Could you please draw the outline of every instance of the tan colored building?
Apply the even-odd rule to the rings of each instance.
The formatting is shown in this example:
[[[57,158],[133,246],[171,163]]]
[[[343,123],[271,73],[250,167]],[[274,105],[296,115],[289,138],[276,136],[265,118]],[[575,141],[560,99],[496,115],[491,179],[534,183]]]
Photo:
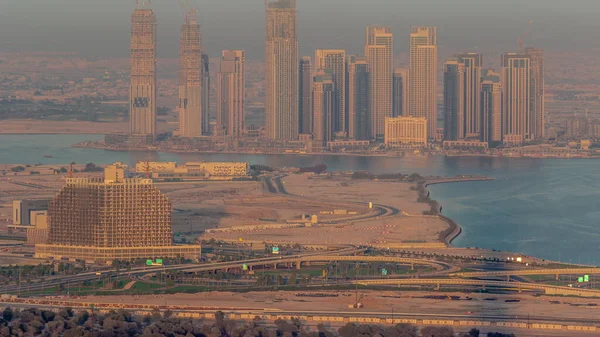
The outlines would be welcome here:
[[[136,169],[137,173],[150,173],[153,178],[170,177],[168,176],[184,178],[188,175],[195,174],[199,178],[222,177],[236,178],[247,177],[250,172],[250,164],[246,162],[189,162],[179,166],[174,162],[137,162]],[[172,175],[177,173],[177,176]]]
[[[135,178],[131,179],[123,179],[124,169],[119,166],[109,167],[104,178],[68,178],[64,187],[51,201],[48,211],[48,224],[49,230],[48,243],[36,245],[36,258],[46,258],[80,260],[102,263],[109,263],[115,260],[130,260],[140,258],[160,258],[181,257],[198,260],[200,256],[200,246],[174,246],[172,242],[171,211],[172,206],[168,198],[155,187],[151,180]]]
[[[26,239],[27,245],[46,244],[48,241],[49,230],[48,227],[48,221],[47,210],[42,212],[37,212],[33,218],[32,216],[32,224],[33,228],[27,228],[26,233]]]
[[[532,132],[536,140],[544,139],[546,135],[545,124],[545,79],[544,56],[544,51],[541,49],[531,48],[526,48],[525,53],[530,56],[531,60],[531,111],[533,123],[532,128]]]
[[[238,138],[242,137],[245,126],[245,52],[242,50],[223,50],[217,81],[217,128],[219,132],[218,136],[222,135],[234,138]]]
[[[193,19],[188,16],[185,24],[181,26],[180,47],[180,67],[179,100],[178,108],[179,116],[179,135],[182,137],[200,137],[203,133],[202,127],[203,123],[203,76],[202,55],[200,25]]]
[[[346,112],[346,54],[345,50],[320,49],[315,51],[315,64],[316,72],[324,71],[330,74],[334,83],[335,93],[335,100],[336,104],[333,116],[332,115],[334,133],[340,134],[344,139],[348,134],[348,118]]]
[[[145,135],[156,136],[156,112],[157,108],[156,104],[157,94],[156,51],[156,17],[152,9],[143,7],[143,5],[138,5],[131,17],[130,62],[130,80],[129,133],[136,135]]]
[[[432,26],[418,26],[412,28],[410,36],[409,103],[409,110],[408,115],[414,117],[428,118],[428,139],[434,139],[436,135],[437,123],[437,70],[438,66],[437,33],[437,28]]]
[[[407,117],[397,117],[393,118],[386,118],[385,123],[385,145],[390,148],[403,147],[423,147],[427,145],[427,126],[428,122],[425,118]]]
[[[392,28],[389,26],[368,26],[366,30],[366,42],[365,53],[369,69],[369,86],[371,130],[371,136],[375,139],[381,140],[384,138],[385,120],[388,117],[392,117],[393,102],[392,93],[393,85],[392,81],[393,73],[393,39]]]
[[[533,131],[534,123],[531,112],[531,57],[527,55],[512,53],[507,53],[502,55],[501,62],[502,68],[501,81],[503,92],[503,121],[502,123],[503,141],[510,145],[520,145],[535,138]]]
[[[464,80],[464,105],[464,138],[473,140],[481,138],[481,116],[480,111],[481,107],[480,103],[481,81],[483,65],[483,54],[470,52],[469,53],[463,53],[455,55],[457,61],[464,65],[464,72],[463,76]]]
[[[296,30],[297,26],[296,19],[297,19],[296,0],[265,0],[266,8],[266,72],[265,77],[266,81],[265,104],[265,126],[267,138],[277,140],[297,140],[299,133],[299,76],[298,43]]]

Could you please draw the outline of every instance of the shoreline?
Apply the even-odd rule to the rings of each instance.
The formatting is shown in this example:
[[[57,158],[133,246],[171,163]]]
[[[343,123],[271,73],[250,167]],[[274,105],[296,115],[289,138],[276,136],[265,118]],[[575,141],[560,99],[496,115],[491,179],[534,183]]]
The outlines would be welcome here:
[[[463,230],[461,226],[456,222],[452,219],[442,214],[443,206],[435,199],[434,199],[440,206],[439,217],[448,224],[449,228],[449,232],[444,235],[442,242],[450,247],[456,247],[452,243],[462,234]],[[447,184],[456,183],[471,182],[492,181],[496,178],[488,177],[479,177],[475,178],[452,178],[444,180],[428,182],[425,183],[424,186],[431,195],[431,191],[427,189],[430,185]]]
[[[78,143],[70,146],[76,148],[85,148],[119,152],[157,152],[177,154],[226,154],[249,155],[285,155],[308,156],[335,156],[368,157],[398,158],[409,157],[435,157],[464,158],[498,158],[521,159],[560,159],[565,160],[574,159],[587,160],[600,159],[600,156],[542,156],[526,155],[514,156],[499,154],[456,154],[422,153],[416,154],[411,151],[394,151],[392,150],[387,153],[351,153],[345,152],[341,153],[337,152],[272,152],[255,152],[233,151],[229,150],[225,151],[209,150],[178,150],[151,148],[130,148],[122,149],[103,146]],[[57,135],[66,135],[69,133],[54,133]],[[403,153],[399,155],[393,155],[393,153]],[[51,133],[38,133],[42,135]],[[99,135],[100,133],[93,135]],[[83,135],[84,133],[78,134]]]

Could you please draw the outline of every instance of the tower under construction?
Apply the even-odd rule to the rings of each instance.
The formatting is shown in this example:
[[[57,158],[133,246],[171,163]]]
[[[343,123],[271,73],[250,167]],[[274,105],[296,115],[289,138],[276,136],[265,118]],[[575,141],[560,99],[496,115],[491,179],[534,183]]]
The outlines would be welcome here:
[[[203,96],[203,69],[200,26],[192,16],[196,10],[191,10],[186,16],[186,21],[181,28],[180,53],[180,70],[179,103],[178,107],[179,113],[179,135],[183,137],[198,137],[203,135],[203,104],[202,100]]]
[[[100,263],[122,260],[181,257],[196,260],[200,257],[200,246],[173,246],[172,241],[171,214],[172,207],[169,199],[153,185],[152,180],[135,178],[125,179],[124,168],[116,164],[105,168],[105,178],[68,178],[64,187],[50,202],[48,210],[48,221],[49,231],[48,244],[36,245],[36,257],[60,259],[65,258]]]
[[[130,58],[130,82],[129,133],[135,135],[145,135],[156,136],[156,105],[157,89],[156,85],[157,81],[156,68],[156,17],[152,9],[148,8],[144,5],[138,4],[131,17]]]

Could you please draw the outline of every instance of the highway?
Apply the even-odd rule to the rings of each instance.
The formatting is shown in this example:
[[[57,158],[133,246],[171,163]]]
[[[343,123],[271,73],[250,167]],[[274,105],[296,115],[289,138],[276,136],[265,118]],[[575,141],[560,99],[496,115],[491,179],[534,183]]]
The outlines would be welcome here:
[[[366,280],[352,281],[352,283],[365,286],[382,285],[436,285],[438,288],[442,285],[464,285],[488,287],[499,287],[523,290],[527,289],[532,290],[542,290],[549,295],[571,295],[583,297],[600,297],[600,290],[575,288],[558,286],[536,283],[512,282],[481,280],[449,279],[394,279],[372,280]]]
[[[501,276],[516,276],[539,275],[600,275],[600,268],[563,268],[561,269],[530,269],[508,270],[497,271],[481,272],[473,272],[453,273],[449,275],[451,277],[468,278],[500,277]]]

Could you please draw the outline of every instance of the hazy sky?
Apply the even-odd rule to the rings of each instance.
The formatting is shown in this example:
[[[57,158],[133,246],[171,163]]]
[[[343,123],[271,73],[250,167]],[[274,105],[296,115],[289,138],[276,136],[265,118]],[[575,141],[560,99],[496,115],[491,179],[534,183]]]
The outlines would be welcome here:
[[[353,53],[361,53],[364,47],[364,27],[369,24],[393,25],[396,51],[407,51],[409,30],[412,25],[438,25],[438,43],[442,49],[471,51],[479,49],[488,52],[512,51],[517,49],[517,38],[527,38],[528,20],[533,20],[531,37],[535,45],[549,50],[590,49],[600,47],[600,20],[596,19],[600,11],[600,1],[595,0],[298,0],[300,49],[303,55],[311,55],[316,48],[341,48]],[[116,56],[123,57],[128,56],[129,19],[136,0],[0,0],[0,51],[60,51],[79,52],[89,56]],[[199,17],[202,27],[205,49],[211,57],[218,55],[221,49],[246,49],[249,58],[262,58],[264,51],[264,0],[188,0],[200,9]],[[183,11],[176,0],[153,0],[159,24],[159,57],[177,57],[179,26],[183,20]]]

